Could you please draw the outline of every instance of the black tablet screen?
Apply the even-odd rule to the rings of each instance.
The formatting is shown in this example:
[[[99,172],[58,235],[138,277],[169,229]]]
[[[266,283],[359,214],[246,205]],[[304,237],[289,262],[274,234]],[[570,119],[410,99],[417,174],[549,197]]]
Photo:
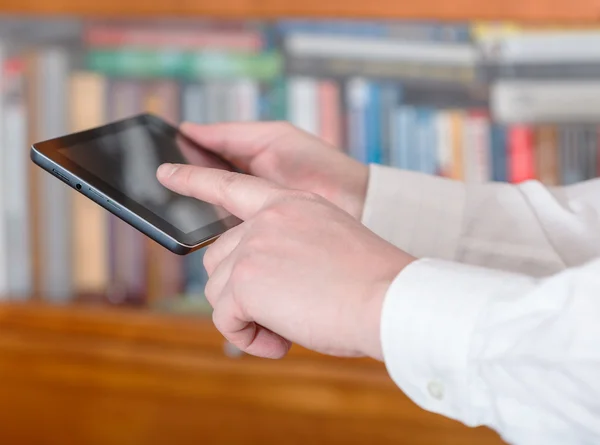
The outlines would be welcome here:
[[[59,152],[81,167],[127,196],[184,233],[188,234],[228,216],[224,210],[207,203],[173,193],[160,184],[156,177],[157,168],[163,163],[189,163],[226,169],[226,165],[184,137],[172,127],[141,120],[138,124],[124,126],[115,131],[101,135],[97,138],[80,142],[59,150]]]

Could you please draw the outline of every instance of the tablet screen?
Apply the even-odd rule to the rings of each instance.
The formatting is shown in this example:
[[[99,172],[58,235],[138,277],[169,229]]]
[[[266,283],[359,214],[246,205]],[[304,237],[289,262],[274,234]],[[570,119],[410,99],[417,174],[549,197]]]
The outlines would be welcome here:
[[[191,142],[172,127],[148,120],[138,120],[135,124],[122,126],[111,132],[106,132],[93,139],[87,139],[59,149],[60,153],[82,168],[106,183],[184,233],[189,234],[229,215],[223,209],[195,199],[182,196],[172,192],[160,184],[156,177],[157,168],[163,163],[189,163],[216,168],[227,168],[226,164]]]

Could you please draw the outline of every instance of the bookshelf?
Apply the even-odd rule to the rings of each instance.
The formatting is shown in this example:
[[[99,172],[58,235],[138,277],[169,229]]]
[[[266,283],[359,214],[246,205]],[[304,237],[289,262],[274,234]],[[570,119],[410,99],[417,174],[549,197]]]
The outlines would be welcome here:
[[[442,0],[424,0],[417,2],[410,2],[390,0],[380,0],[366,3],[360,0],[335,1],[307,0],[299,2],[291,2],[284,0],[224,0],[216,2],[204,0],[157,0],[149,2],[144,0],[134,0],[127,2],[116,0],[107,0],[102,2],[71,0],[1,0],[0,5],[0,12],[11,13],[42,14],[73,14],[93,16],[190,16],[211,16],[245,18],[278,18],[283,16],[328,17],[391,18],[457,20],[510,20],[530,22],[595,23],[600,19],[600,4],[593,0],[579,0],[572,2],[549,0],[497,0],[486,2],[475,0],[458,0],[450,2]]]
[[[405,444],[498,445],[502,443],[495,434],[485,428],[467,429],[452,421],[419,410],[397,390],[387,377],[382,365],[369,360],[352,360],[318,356],[300,348],[293,348],[288,359],[281,361],[260,360],[249,356],[231,357],[224,354],[222,338],[206,322],[131,310],[85,309],[71,305],[62,308],[38,304],[0,306],[0,379],[4,382],[0,389],[3,405],[0,437],[4,443],[64,444],[68,443],[155,444],[230,443],[257,444],[286,443]]]

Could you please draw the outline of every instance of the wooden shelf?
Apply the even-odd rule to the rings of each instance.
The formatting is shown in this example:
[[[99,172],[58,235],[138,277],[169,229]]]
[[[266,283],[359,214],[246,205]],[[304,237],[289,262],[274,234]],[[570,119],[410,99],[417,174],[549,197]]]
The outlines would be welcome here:
[[[378,444],[501,445],[499,437],[486,428],[470,429],[455,422],[419,409],[396,388],[387,375],[383,365],[371,360],[337,359],[310,353],[300,348],[293,348],[288,358],[276,361],[247,357],[231,358],[223,352],[223,339],[207,320],[129,310],[26,304],[22,305],[0,305],[0,398],[3,410],[0,419],[0,443],[32,443],[44,445],[84,444],[173,445],[205,443],[248,444]]]
[[[380,0],[368,2],[361,0],[304,0],[300,1],[278,0],[222,0],[218,1],[198,0],[132,0],[125,2],[118,0],[0,0],[0,11],[9,13],[46,14],[71,14],[101,16],[201,16],[275,18],[285,16],[308,17],[410,18],[415,18],[451,20],[514,20],[530,22],[596,23],[600,18],[600,3],[596,0],[575,0],[570,2],[558,0],[493,0],[489,1],[473,0],[426,0],[414,1]]]

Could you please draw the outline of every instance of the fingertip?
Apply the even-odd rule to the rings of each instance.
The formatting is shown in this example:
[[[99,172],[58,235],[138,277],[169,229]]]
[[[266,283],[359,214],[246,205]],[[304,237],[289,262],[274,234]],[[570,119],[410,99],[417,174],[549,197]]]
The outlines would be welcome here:
[[[194,128],[198,126],[198,124],[195,124],[191,122],[186,122],[188,121],[181,123],[179,128],[181,132],[185,133],[183,134],[188,134],[192,132]]]
[[[157,171],[157,176],[159,180],[164,181],[168,180],[180,167],[179,165],[175,164],[166,163],[159,166],[159,167]]]
[[[256,356],[269,359],[281,359],[285,357],[291,348],[291,342],[277,334],[261,326],[257,326],[257,329],[254,340],[249,344],[245,351],[247,353]]]

